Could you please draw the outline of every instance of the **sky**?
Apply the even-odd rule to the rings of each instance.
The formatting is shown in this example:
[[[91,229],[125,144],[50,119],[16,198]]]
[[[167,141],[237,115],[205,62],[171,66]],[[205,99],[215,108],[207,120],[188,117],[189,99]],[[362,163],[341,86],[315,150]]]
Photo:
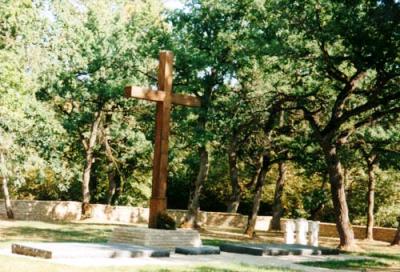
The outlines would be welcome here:
[[[166,8],[171,9],[178,9],[183,7],[183,4],[178,0],[163,0]]]

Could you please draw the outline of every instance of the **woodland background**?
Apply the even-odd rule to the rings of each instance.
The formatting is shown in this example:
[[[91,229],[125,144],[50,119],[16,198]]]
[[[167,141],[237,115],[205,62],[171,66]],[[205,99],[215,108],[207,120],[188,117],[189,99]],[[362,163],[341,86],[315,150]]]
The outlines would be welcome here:
[[[129,84],[156,87],[158,52],[165,48],[175,53],[174,92],[199,96],[203,106],[198,109],[175,106],[172,112],[169,163],[168,208],[188,209],[187,221],[192,224],[197,210],[238,212],[249,215],[249,235],[255,231],[251,227],[255,214],[306,218],[337,223],[346,232],[346,215],[352,223],[396,227],[400,209],[400,47],[400,5],[398,1],[285,1],[245,0],[241,1],[189,0],[182,9],[166,10],[160,0],[36,0],[0,1],[0,165],[4,199],[70,200],[117,205],[147,206],[151,188],[152,146],[154,136],[155,104],[123,97],[123,88]],[[340,244],[347,245],[345,233]]]

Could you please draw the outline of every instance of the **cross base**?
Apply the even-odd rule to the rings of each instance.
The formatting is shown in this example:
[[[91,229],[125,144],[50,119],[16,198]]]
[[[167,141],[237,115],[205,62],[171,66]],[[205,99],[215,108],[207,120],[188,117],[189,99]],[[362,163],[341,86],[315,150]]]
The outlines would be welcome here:
[[[152,197],[150,201],[150,211],[149,224],[149,228],[157,228],[157,217],[159,213],[166,210],[167,208],[167,199],[165,198],[160,198]]]

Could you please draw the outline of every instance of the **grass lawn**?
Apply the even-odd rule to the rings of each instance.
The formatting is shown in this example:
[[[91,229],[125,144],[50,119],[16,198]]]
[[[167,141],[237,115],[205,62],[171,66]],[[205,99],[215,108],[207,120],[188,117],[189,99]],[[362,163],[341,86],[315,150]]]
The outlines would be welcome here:
[[[0,221],[0,245],[9,243],[13,241],[36,241],[59,242],[63,241],[76,242],[106,242],[112,231],[115,226],[111,225],[95,224],[67,223],[51,223],[36,221]]]
[[[35,221],[12,221],[0,220],[0,248],[10,247],[13,242],[20,241],[27,241],[60,242],[64,241],[73,242],[94,242],[105,243],[116,225],[75,223],[51,223]],[[274,272],[293,271],[293,270],[264,267],[251,266],[243,264],[219,265],[214,265],[210,266],[205,264],[200,266],[179,266],[166,268],[154,266],[152,267],[128,267],[118,266],[114,267],[110,266],[106,267],[90,267],[90,272],[130,272],[134,271],[153,272],[183,271],[204,272],[208,271],[213,272],[232,272],[236,271],[243,272],[259,272],[263,271]],[[89,271],[87,267],[80,267],[55,264],[43,259],[22,257],[12,257],[0,255],[0,271],[3,272],[67,272],[85,272]],[[208,239],[205,244],[219,244],[224,240],[212,239]]]
[[[266,271],[271,272],[277,272],[292,271],[294,270],[281,269],[243,265],[233,265],[225,266],[227,265],[206,266],[208,265],[200,266],[186,267],[179,266],[166,268],[157,266],[137,268],[137,267],[110,266],[101,268],[87,267],[80,267],[54,264],[42,259],[38,259],[19,257],[0,256],[0,271],[3,272],[77,272],[131,272],[135,271],[150,272],[167,272],[171,271],[182,272],[253,272],[262,272]]]
[[[332,260],[321,262],[317,261],[313,262],[300,262],[299,264],[317,267],[320,267],[332,269],[375,269],[393,271],[393,269],[397,269],[394,271],[400,271],[400,252],[400,248],[398,248],[399,254],[387,253],[377,253],[373,252],[361,253],[355,253],[352,255],[357,256],[365,257],[367,258],[362,258],[342,260]],[[389,250],[392,251],[393,247]]]
[[[386,268],[390,266],[386,263],[379,260],[371,259],[350,259],[346,260],[334,260],[326,261],[304,262],[298,263],[300,264],[317,267],[320,267],[332,269],[356,269],[377,268]]]

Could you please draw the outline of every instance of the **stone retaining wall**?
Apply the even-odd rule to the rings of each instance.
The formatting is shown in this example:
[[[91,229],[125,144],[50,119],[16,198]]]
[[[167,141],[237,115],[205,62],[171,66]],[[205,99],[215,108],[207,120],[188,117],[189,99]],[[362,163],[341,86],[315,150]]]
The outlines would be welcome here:
[[[81,219],[81,203],[72,201],[39,201],[17,200],[12,202],[15,219],[20,220],[60,221],[72,221]],[[149,212],[148,208],[122,206],[111,206],[99,204],[91,204],[91,221],[113,223],[147,223]],[[247,216],[234,213],[208,212],[202,211],[199,215],[199,223],[209,226],[244,228],[247,223]],[[382,241],[391,242],[394,238],[396,229],[392,228],[374,228],[374,239]],[[329,223],[320,223],[320,236],[333,237],[338,237],[338,235],[335,224]],[[269,229],[271,218],[270,216],[258,216],[256,226],[256,230],[265,230]],[[365,226],[353,226],[356,239],[365,239]],[[186,210],[169,210],[169,212],[178,222],[182,221],[185,215]],[[0,218],[6,218],[6,212],[4,206],[4,201],[0,199]],[[285,219],[281,219],[281,224],[285,223]]]
[[[377,227],[373,229],[373,235],[375,240],[388,242],[392,242],[394,238],[396,232],[396,228],[389,228]],[[338,237],[338,233],[336,227],[336,225],[332,223],[320,223],[320,236],[331,237]],[[358,239],[365,239],[366,237],[366,227],[364,226],[353,225],[352,227],[354,232],[355,238]]]

